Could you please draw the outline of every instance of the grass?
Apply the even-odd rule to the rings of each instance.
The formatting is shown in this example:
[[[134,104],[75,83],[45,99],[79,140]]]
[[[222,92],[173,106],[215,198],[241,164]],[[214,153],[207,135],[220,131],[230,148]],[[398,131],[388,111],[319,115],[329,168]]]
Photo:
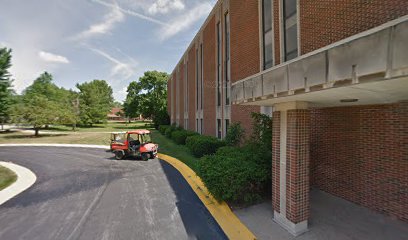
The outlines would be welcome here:
[[[0,166],[0,191],[4,189],[8,186],[15,182],[17,179],[17,175],[12,171],[7,168]]]
[[[86,144],[109,145],[110,141],[110,136],[109,132],[116,132],[142,128],[151,130],[153,141],[159,145],[159,152],[172,156],[182,161],[196,172],[198,159],[192,155],[187,147],[183,145],[179,145],[164,136],[156,130],[151,128],[149,122],[135,122],[131,123],[117,122],[109,122],[105,124],[97,124],[92,127],[83,127],[77,128],[77,131],[72,131],[72,127],[60,125],[52,126],[45,130],[40,130],[40,137],[35,137],[34,133],[14,131],[0,132],[0,144],[11,143],[45,143],[78,144]]]
[[[189,149],[184,145],[178,145],[173,141],[164,136],[159,132],[157,130],[153,130],[152,133],[152,137],[154,142],[158,144],[159,144],[159,152],[165,154],[169,155],[178,159],[182,161],[196,172],[199,159],[195,157],[191,154]]]

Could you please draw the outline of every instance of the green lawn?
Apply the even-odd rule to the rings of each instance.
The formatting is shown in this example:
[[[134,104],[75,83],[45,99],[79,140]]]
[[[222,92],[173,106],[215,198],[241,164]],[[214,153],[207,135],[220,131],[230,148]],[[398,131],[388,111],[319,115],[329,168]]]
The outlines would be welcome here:
[[[35,137],[33,133],[13,131],[7,132],[0,132],[0,144],[9,143],[51,143],[74,144],[86,144],[109,145],[110,136],[109,132],[115,132],[142,128],[151,130],[153,141],[159,145],[159,152],[175,157],[182,161],[194,170],[196,170],[196,164],[199,159],[192,156],[188,148],[182,145],[178,145],[158,132],[157,130],[151,128],[150,123],[146,122],[137,122],[130,123],[116,122],[111,122],[104,124],[98,124],[91,127],[85,127],[79,128],[74,132],[70,126],[51,126],[49,129],[40,131],[41,133],[39,137]]]
[[[7,168],[0,166],[0,191],[4,189],[5,188],[10,185],[17,180],[17,175],[13,172]]]

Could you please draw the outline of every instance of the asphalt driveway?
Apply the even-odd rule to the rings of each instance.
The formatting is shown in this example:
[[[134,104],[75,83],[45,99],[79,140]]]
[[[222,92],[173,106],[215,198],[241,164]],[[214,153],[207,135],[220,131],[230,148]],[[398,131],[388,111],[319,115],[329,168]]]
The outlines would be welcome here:
[[[10,161],[31,169],[37,176],[37,182],[28,190],[0,206],[0,239],[30,239],[34,240],[59,239],[202,239],[227,239],[222,230],[178,171],[165,162],[157,159],[145,162],[141,161],[118,161],[112,160],[112,154],[99,149],[65,148],[45,147],[0,147],[0,160],[5,161]]]

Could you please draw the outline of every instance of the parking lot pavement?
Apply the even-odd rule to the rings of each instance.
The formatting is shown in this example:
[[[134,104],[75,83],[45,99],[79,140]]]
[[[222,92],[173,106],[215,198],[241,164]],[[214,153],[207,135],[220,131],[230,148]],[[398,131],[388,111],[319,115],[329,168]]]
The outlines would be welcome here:
[[[37,176],[37,182],[29,189],[4,204],[0,206],[0,239],[160,239],[226,239],[225,234],[178,171],[165,162],[156,159],[145,162],[132,160],[117,161],[112,159],[112,154],[101,149],[58,148],[52,147],[0,147],[0,160],[5,161],[11,161],[31,169]]]

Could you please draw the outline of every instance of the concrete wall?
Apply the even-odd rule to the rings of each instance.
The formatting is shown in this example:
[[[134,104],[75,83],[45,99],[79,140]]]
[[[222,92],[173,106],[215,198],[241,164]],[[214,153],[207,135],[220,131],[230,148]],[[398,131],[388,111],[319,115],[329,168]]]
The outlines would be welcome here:
[[[311,184],[324,191],[380,212],[408,221],[408,110],[408,103],[396,103],[398,104],[313,109],[311,116]]]

